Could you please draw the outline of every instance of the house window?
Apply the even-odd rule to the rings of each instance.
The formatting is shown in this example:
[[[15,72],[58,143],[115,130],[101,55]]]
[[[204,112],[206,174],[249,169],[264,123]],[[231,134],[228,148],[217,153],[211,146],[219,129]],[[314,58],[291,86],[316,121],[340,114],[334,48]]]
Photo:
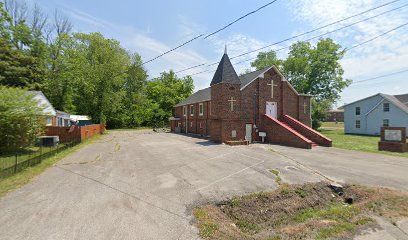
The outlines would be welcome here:
[[[203,114],[203,103],[200,103],[199,106],[199,115],[202,116]]]
[[[383,106],[383,112],[389,112],[390,110],[390,104],[388,103],[384,103]]]
[[[178,127],[182,126],[181,125],[180,121],[179,123],[178,121]]]
[[[201,130],[202,126],[201,122],[200,121],[199,126]]]
[[[389,119],[384,119],[383,122],[383,127],[389,127]]]
[[[186,106],[183,106],[183,116],[186,116],[186,112],[187,108]]]
[[[193,127],[193,122],[191,120],[190,125],[190,127]]]
[[[194,105],[190,105],[190,116],[194,116]]]
[[[358,130],[361,126],[360,120],[356,120],[355,125],[355,126]]]
[[[47,117],[47,121],[46,125],[48,126],[52,126],[52,117]]]
[[[360,111],[361,111],[360,107],[356,107],[355,112],[356,115],[360,115]]]

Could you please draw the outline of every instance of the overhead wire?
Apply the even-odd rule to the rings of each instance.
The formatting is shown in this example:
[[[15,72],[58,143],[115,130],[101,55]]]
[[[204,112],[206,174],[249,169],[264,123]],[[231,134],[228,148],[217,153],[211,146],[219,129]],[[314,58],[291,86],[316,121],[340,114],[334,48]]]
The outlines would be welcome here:
[[[330,23],[311,30],[305,32],[288,38],[282,40],[268,45],[239,55],[231,58],[232,59],[252,53],[284,42],[303,36],[322,29],[342,22],[350,19],[367,13],[378,9],[395,3],[400,1],[402,0],[395,0],[388,2],[353,15],[341,19]],[[192,69],[205,65],[205,63],[198,65],[177,71],[178,72],[184,72],[184,71]],[[407,6],[407,4],[398,7],[390,10],[383,13],[384,14],[401,9],[402,8]],[[218,64],[218,62],[213,62],[215,63],[208,64],[207,67],[212,66]]]

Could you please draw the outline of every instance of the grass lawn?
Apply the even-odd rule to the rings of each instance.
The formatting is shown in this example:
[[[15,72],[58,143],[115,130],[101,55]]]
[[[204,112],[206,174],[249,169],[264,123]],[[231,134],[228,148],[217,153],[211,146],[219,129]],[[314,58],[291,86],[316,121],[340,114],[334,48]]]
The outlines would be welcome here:
[[[52,156],[43,160],[38,164],[27,168],[11,176],[1,179],[0,180],[0,197],[4,196],[8,192],[15,189],[20,187],[28,183],[31,179],[40,174],[49,167],[53,165],[60,160],[76,151],[85,146],[100,138],[102,135],[95,135],[95,136],[71,148],[66,149],[58,153],[54,156]]]
[[[56,149],[57,148],[49,147],[43,147],[40,152],[40,147],[32,147],[17,155],[17,163],[20,163],[32,158],[36,157],[42,154],[45,154]],[[15,165],[16,161],[16,155],[14,154],[10,154],[6,155],[0,155],[0,170],[8,168]],[[60,144],[59,147],[63,147],[63,144]]]
[[[353,185],[344,185],[344,195],[337,195],[325,182],[296,185],[280,184],[279,188],[272,192],[262,192],[241,196],[237,196],[227,201],[207,204],[193,210],[200,236],[205,239],[214,239],[237,240],[241,239],[250,240],[323,239],[352,239],[363,231],[375,229],[379,227],[375,219],[379,217],[388,222],[394,224],[400,220],[408,217],[408,194],[394,190]],[[349,196],[353,196],[353,202],[345,203]]]
[[[381,137],[377,136],[372,136],[356,135],[344,134],[344,123],[339,123],[337,124],[329,122],[325,122],[319,130],[323,134],[329,138],[333,140],[333,147],[352,150],[384,154],[388,155],[404,157],[408,157],[408,153],[398,153],[383,151],[378,151],[378,143]]]

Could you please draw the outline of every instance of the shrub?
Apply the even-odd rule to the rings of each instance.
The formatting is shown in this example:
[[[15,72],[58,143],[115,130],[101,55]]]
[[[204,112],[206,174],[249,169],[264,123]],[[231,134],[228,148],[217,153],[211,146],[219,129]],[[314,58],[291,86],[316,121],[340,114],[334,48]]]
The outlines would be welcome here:
[[[34,98],[33,94],[28,94],[27,91],[19,88],[0,87],[0,152],[6,152],[15,151],[32,145],[34,142],[36,137],[44,131],[44,122],[43,109]]]

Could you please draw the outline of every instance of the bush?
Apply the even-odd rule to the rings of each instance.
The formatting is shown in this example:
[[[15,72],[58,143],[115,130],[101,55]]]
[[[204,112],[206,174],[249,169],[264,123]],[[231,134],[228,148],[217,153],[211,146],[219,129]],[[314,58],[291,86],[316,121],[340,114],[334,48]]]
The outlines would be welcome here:
[[[28,94],[26,90],[16,88],[0,87],[0,152],[7,152],[14,151],[33,145],[37,136],[43,133],[44,129],[44,122],[43,109],[34,98],[32,94]]]

